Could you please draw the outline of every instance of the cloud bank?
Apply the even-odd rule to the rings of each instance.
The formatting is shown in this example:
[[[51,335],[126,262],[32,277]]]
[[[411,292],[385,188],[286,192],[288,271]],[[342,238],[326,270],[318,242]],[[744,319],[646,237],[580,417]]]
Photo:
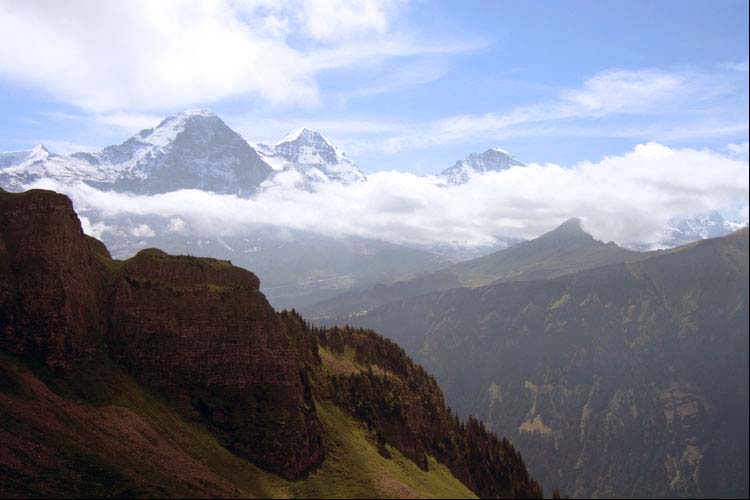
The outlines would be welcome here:
[[[116,113],[126,111],[171,109],[243,96],[258,97],[269,103],[312,105],[319,101],[318,75],[321,71],[350,67],[388,58],[466,50],[464,45],[447,42],[436,45],[420,43],[393,27],[404,0],[176,0],[112,2],[93,0],[50,1],[32,0],[21,2],[4,2],[0,7],[0,76],[41,89],[57,99],[93,113],[113,113],[116,121],[131,120]]]
[[[257,224],[312,231],[331,236],[359,236],[406,244],[451,244],[461,246],[476,246],[494,243],[496,236],[535,237],[571,217],[581,217],[585,227],[598,239],[621,243],[659,243],[670,219],[719,210],[745,217],[748,211],[748,161],[706,150],[675,149],[656,143],[645,143],[623,156],[607,157],[597,163],[585,162],[566,168],[553,164],[533,165],[479,175],[464,185],[447,186],[434,177],[423,177],[395,171],[384,171],[371,175],[368,181],[347,186],[336,184],[318,184],[314,192],[297,188],[298,178],[291,172],[277,176],[260,194],[251,199],[192,190],[185,190],[150,196],[139,196],[101,191],[82,184],[72,186],[40,181],[35,186],[55,189],[71,196],[78,211],[89,217],[84,226],[98,237],[108,230],[108,224],[119,217],[156,215],[165,218],[175,233],[217,237],[250,235]],[[146,237],[151,233],[141,226],[138,233]]]

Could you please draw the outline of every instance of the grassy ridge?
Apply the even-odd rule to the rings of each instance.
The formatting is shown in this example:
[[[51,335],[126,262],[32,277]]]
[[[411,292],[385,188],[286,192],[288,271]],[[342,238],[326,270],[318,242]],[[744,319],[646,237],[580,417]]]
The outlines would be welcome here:
[[[182,496],[187,497],[225,496],[244,497],[347,497],[351,498],[382,497],[473,498],[473,494],[441,465],[430,459],[430,471],[424,472],[394,449],[389,449],[394,458],[388,460],[379,455],[372,432],[331,403],[323,401],[318,404],[318,413],[325,430],[326,459],[320,468],[301,481],[290,482],[258,468],[228,451],[205,429],[180,417],[172,408],[142,388],[129,376],[109,361],[103,360],[84,366],[66,378],[12,356],[0,355],[0,432],[9,444],[0,454],[0,469],[6,479],[0,487],[0,496],[47,496],[64,491],[83,497],[104,495],[146,497]],[[44,481],[33,481],[32,477],[42,477]]]

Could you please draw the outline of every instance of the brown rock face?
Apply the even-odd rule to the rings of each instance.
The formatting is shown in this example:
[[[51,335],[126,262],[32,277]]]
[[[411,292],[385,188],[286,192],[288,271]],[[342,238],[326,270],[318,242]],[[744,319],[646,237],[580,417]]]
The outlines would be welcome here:
[[[207,472],[195,457],[171,452],[157,434],[132,411],[99,405],[99,395],[113,391],[112,373],[101,378],[92,366],[110,367],[113,359],[140,383],[121,373],[137,390],[167,401],[182,417],[201,422],[228,450],[288,479],[301,478],[322,462],[325,449],[313,395],[333,402],[370,427],[382,456],[390,457],[389,445],[427,471],[433,457],[480,497],[542,497],[538,483],[530,478],[521,457],[507,441],[498,439],[474,419],[463,425],[446,406],[437,384],[396,345],[371,332],[349,329],[328,331],[311,328],[295,311],[276,313],[259,290],[259,280],[252,274],[225,261],[170,255],[155,249],[145,250],[126,262],[113,261],[103,244],[85,235],[67,197],[39,190],[18,194],[0,192],[0,353],[0,442],[10,446],[0,448],[0,484],[13,493],[64,491],[81,497],[81,484],[95,485],[104,496],[112,496],[114,484],[138,475],[143,463],[133,463],[132,456],[150,456],[163,470],[153,476],[168,477],[195,496],[224,492],[223,485],[209,482]],[[61,382],[59,390],[84,387],[96,405],[67,402],[30,374],[21,376],[5,352],[21,355],[65,371],[52,377]],[[97,458],[80,451],[91,446],[121,458],[127,469],[101,468]],[[16,435],[1,427],[6,421],[47,443],[40,448],[22,432]],[[59,443],[72,442],[82,445],[78,451],[65,452]],[[54,478],[33,476],[37,470],[55,471]],[[38,489],[27,488],[30,476],[39,479]],[[359,481],[361,470],[345,470]],[[40,405],[26,400],[26,394],[33,394]],[[27,423],[17,416],[32,414]]]
[[[34,190],[18,194],[7,193],[0,190],[0,348],[13,353],[33,356],[55,369],[68,369],[87,352],[95,348],[104,328],[102,275],[103,266],[97,257],[107,250],[103,246],[96,248],[84,234],[68,197],[48,191]]]
[[[122,264],[112,261],[103,243],[84,235],[69,198],[52,192],[36,190],[18,194],[0,192],[0,350],[43,360],[50,368],[69,370],[85,356],[108,344],[112,356],[146,385],[162,393],[189,417],[199,419],[230,449],[265,468],[289,478],[298,478],[322,461],[324,451],[308,373],[317,357],[317,345],[303,342],[293,325],[276,314],[259,290],[259,281],[253,274],[223,261],[169,256],[158,250],[146,250]]]
[[[278,472],[288,478],[297,478],[321,461],[323,456],[321,433],[302,353],[297,352],[294,336],[259,291],[259,281],[253,274],[222,261],[171,256],[157,250],[144,250],[122,266],[114,290],[109,340],[112,356],[145,384],[160,391],[190,415],[202,419],[229,448],[264,467]]]

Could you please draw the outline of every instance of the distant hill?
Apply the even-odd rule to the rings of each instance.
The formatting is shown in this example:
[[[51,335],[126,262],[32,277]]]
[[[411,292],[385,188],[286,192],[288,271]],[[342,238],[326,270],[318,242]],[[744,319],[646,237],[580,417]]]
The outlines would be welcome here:
[[[426,251],[367,238],[347,237],[336,238],[307,231],[300,231],[260,225],[248,228],[244,234],[236,235],[202,237],[187,230],[181,231],[172,218],[153,216],[132,216],[116,222],[111,221],[102,237],[115,258],[126,258],[149,246],[157,247],[169,253],[212,257],[231,261],[235,265],[252,270],[261,280],[262,291],[275,308],[299,308],[335,296],[346,290],[382,282],[388,283],[418,274],[434,271],[451,263],[448,259]]]
[[[595,239],[583,230],[579,219],[570,219],[555,229],[533,240],[522,242],[491,254],[452,265],[438,271],[388,285],[380,285],[341,294],[302,309],[310,317],[329,322],[346,322],[348,317],[372,310],[389,302],[417,296],[422,294],[464,286],[481,286],[496,282],[538,280],[551,278],[612,263],[643,259],[647,254],[621,248],[612,242],[604,243]]]
[[[748,229],[727,236],[698,242],[635,261],[611,264],[555,278],[500,283],[477,288],[460,288],[392,302],[351,320],[354,324],[376,329],[399,344],[435,374],[449,401],[463,416],[472,415],[489,423],[491,429],[516,442],[545,487],[556,486],[575,497],[748,497],[748,315]]]

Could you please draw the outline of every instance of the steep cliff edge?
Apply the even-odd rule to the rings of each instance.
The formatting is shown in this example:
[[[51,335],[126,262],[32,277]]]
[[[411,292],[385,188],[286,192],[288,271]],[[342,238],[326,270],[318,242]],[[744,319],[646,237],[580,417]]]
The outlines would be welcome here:
[[[12,194],[0,190],[0,347],[7,352],[32,356],[42,360],[51,367],[65,371],[101,343],[101,334],[105,329],[103,276],[106,270],[97,256],[107,252],[103,245],[84,235],[69,198],[52,192],[33,190],[24,193]]]
[[[309,370],[294,341],[295,332],[289,331],[259,290],[259,281],[253,274],[223,261],[173,256],[152,249],[142,251],[119,267],[112,299],[111,327],[108,341],[112,356],[140,381],[174,402],[187,414],[202,419],[228,448],[260,465],[291,479],[299,478],[319,463],[323,457],[322,436],[310,387]]]
[[[77,496],[462,496],[541,496],[541,491],[512,447],[473,421],[463,424],[448,411],[434,381],[397,348],[368,332],[312,330],[295,312],[276,313],[260,292],[256,276],[225,261],[168,255],[156,249],[144,250],[128,261],[113,261],[102,244],[84,235],[69,200],[58,194],[39,190],[18,194],[0,193],[0,434],[7,445],[0,452],[0,494],[15,496],[66,494]],[[357,348],[356,374],[345,375],[336,369],[341,352],[327,350],[331,338]]]

